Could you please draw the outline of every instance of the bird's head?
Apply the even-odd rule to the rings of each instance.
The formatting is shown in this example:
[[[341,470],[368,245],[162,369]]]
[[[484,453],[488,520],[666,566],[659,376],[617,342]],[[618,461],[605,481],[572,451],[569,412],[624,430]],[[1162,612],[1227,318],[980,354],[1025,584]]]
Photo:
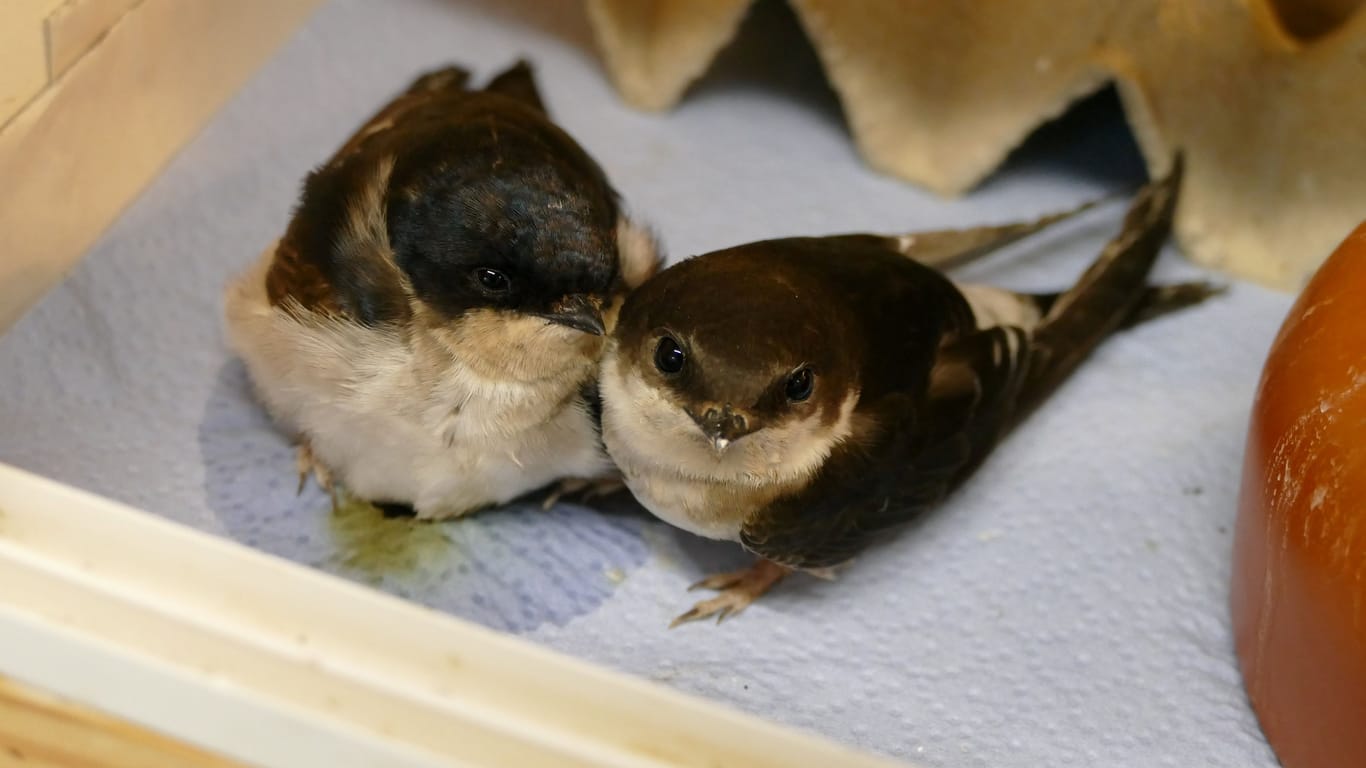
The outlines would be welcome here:
[[[428,145],[411,148],[394,161],[386,204],[388,237],[397,267],[405,276],[417,301],[459,335],[451,344],[466,356],[478,349],[519,378],[535,377],[585,357],[596,361],[606,334],[604,312],[619,281],[617,198],[596,164],[566,135],[547,123],[533,127],[505,120],[493,128],[476,122],[462,133],[443,132]]]
[[[858,400],[857,348],[821,288],[777,260],[765,258],[765,248],[756,244],[689,259],[655,276],[626,300],[603,366],[604,427],[625,450],[652,454],[655,462],[701,477],[758,484],[803,476],[812,472],[849,433],[852,411]]]

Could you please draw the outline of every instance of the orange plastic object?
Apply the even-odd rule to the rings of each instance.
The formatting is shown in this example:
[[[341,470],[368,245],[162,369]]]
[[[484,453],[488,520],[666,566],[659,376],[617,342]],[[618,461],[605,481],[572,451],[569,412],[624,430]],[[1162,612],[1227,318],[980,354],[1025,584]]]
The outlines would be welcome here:
[[[1319,269],[1291,310],[1271,348],[1252,413],[1236,533],[1231,609],[1245,686],[1268,740],[1286,768],[1347,768],[1366,765],[1366,226],[1363,222]]]

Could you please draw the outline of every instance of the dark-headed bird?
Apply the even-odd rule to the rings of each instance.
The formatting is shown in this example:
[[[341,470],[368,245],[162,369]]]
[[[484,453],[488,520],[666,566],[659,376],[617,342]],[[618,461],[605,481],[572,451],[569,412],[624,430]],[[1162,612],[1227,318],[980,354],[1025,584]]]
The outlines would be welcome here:
[[[245,362],[256,391],[278,423],[299,441],[300,483],[311,470],[325,487],[337,482],[355,497],[414,512],[422,519],[448,518],[504,502],[561,479],[593,479],[612,473],[597,434],[593,389],[599,359],[619,298],[658,269],[654,239],[631,221],[600,166],[546,114],[529,66],[519,63],[478,90],[467,88],[468,73],[454,67],[425,74],[370,119],[328,162],[309,175],[285,235],[227,289],[226,314],[230,343]]]
[[[922,515],[963,482],[1010,429],[1053,392],[1102,340],[1122,326],[1202,300],[1216,289],[1202,282],[1150,288],[1146,278],[1167,236],[1181,178],[1179,157],[1170,175],[1138,192],[1120,233],[1070,289],[1054,294],[1026,294],[983,285],[958,285],[914,256],[941,256],[936,238],[852,235],[779,239],[747,244],[688,259],[658,274],[625,301],[600,375],[604,442],[634,496],[659,519],[702,536],[738,542],[760,558],[751,569],[711,577],[697,585],[721,591],[674,622],[737,613],[792,570],[820,572],[846,562],[893,527]]]

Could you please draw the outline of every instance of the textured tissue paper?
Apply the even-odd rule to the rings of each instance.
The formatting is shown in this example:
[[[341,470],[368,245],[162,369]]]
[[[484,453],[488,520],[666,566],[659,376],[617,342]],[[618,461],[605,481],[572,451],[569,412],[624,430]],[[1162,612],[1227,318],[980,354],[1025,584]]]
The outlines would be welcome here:
[[[835,102],[789,16],[750,49],[729,51],[674,114],[644,115],[620,105],[601,72],[578,3],[337,2],[328,3],[176,159],[59,286],[0,340],[0,459],[194,526],[630,673],[925,766],[1273,766],[1275,762],[1247,705],[1234,662],[1226,599],[1236,489],[1246,418],[1264,353],[1292,298],[1241,283],[1206,305],[1117,336],[997,451],[972,482],[932,516],[865,554],[833,582],[793,577],[733,622],[665,628],[695,597],[683,589],[707,571],[747,562],[736,546],[701,541],[645,517],[623,500],[602,512],[567,503],[545,513],[532,503],[434,527],[380,521],[362,508],[331,516],[327,496],[312,486],[298,496],[292,449],[250,398],[243,368],[224,347],[221,288],[284,229],[300,180],[379,104],[421,71],[453,60],[473,68],[479,81],[521,55],[534,61],[552,115],[596,155],[633,209],[656,226],[672,258],[777,235],[927,229],[1030,217],[1139,184],[1143,167],[1111,103],[1048,128],[981,189],[961,201],[945,201],[864,168],[852,148]],[[1065,285],[1119,226],[1122,201],[959,273],[1024,289]],[[1158,269],[1164,279],[1200,274],[1169,251]]]

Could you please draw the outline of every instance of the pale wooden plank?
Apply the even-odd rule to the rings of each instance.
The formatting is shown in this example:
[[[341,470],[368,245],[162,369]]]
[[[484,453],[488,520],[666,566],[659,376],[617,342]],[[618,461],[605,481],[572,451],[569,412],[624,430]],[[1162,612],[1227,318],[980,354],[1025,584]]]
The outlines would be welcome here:
[[[171,157],[314,9],[320,0],[237,0],[233,2],[143,0],[51,87],[0,131],[0,248],[0,332],[59,279]]]
[[[0,677],[0,768],[177,768],[230,768],[239,764],[167,738],[154,732]]]
[[[44,26],[44,20],[63,0],[2,0],[0,4],[0,126],[3,126],[40,92],[49,82]]]
[[[739,766],[750,768],[891,768],[899,763],[788,729],[640,679],[622,675],[406,601],[0,464],[0,674],[8,674],[244,762],[274,768],[341,768],[469,766],[570,766],[624,768]]]
[[[54,80],[60,77],[82,56],[91,49],[119,18],[135,6],[141,0],[70,0],[54,11],[46,20],[49,71]]]

